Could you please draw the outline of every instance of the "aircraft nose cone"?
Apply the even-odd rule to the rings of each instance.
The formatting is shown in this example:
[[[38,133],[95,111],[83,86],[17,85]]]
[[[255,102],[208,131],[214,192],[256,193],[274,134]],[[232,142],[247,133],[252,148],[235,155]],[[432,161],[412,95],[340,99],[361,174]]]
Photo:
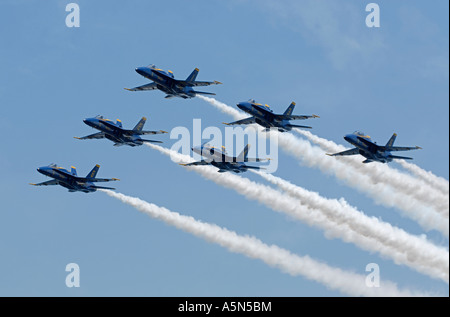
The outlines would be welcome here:
[[[135,70],[137,73],[143,76],[145,73],[145,72],[143,67],[137,67]]]
[[[247,108],[245,104],[243,103],[238,103],[237,106],[239,109],[243,110]]]
[[[351,141],[351,137],[349,135],[345,135],[347,136],[344,136],[344,141],[345,139],[348,143],[349,142]]]

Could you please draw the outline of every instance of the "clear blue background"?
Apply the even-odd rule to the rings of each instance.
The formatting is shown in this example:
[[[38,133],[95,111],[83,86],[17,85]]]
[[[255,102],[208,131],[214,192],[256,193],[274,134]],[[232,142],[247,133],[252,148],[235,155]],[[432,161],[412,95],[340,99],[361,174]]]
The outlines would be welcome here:
[[[116,177],[122,180],[116,184],[119,191],[243,234],[249,234],[302,255],[306,254],[333,265],[365,275],[365,265],[374,262],[380,264],[381,278],[396,281],[400,287],[434,292],[448,296],[448,285],[338,240],[325,238],[321,230],[312,228],[202,178],[146,147],[115,147],[107,140],[79,141],[71,138],[96,132],[83,124],[82,119],[100,114],[112,119],[120,118],[125,127],[133,127],[142,115],[148,118],[146,128],[169,130],[177,126],[192,127],[192,118],[201,118],[204,127],[232,120],[198,98],[165,100],[162,91],[128,93],[123,89],[148,83],[133,70],[151,63],[174,72],[177,78],[186,78],[195,67],[200,68],[199,80],[219,80],[225,84],[204,88],[217,93],[217,99],[230,105],[251,98],[270,105],[277,112],[283,111],[291,101],[296,101],[298,114],[316,113],[322,117],[311,122],[315,134],[342,144],[344,134],[360,129],[382,144],[396,131],[399,145],[421,145],[423,150],[413,152],[414,164],[449,179],[449,103],[448,1],[377,1],[381,9],[381,28],[366,28],[365,2],[323,1],[77,1],[81,10],[81,28],[67,28],[65,7],[70,1],[7,1],[0,2],[0,126],[3,143],[0,152],[0,296],[338,296],[343,295],[301,277],[292,277],[255,260],[233,253],[150,218],[104,194],[69,193],[62,187],[32,187],[27,183],[46,181],[35,169],[52,162],[68,168],[73,164],[83,176],[97,163],[101,165],[99,177]],[[295,159],[280,151],[277,175],[329,198],[343,197],[358,208],[415,234],[425,233],[420,227],[393,208],[384,208],[333,177],[299,165]],[[67,288],[65,266],[71,262],[77,262],[81,269],[81,288]],[[433,230],[426,235],[439,245],[448,245],[448,240]],[[174,142],[165,135],[160,137],[168,147]],[[263,181],[249,172],[247,178]]]

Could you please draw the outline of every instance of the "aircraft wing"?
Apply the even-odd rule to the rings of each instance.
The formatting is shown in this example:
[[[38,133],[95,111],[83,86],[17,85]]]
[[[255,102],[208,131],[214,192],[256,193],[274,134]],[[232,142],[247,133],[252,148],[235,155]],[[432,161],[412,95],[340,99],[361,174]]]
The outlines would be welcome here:
[[[151,83],[149,84],[148,84],[136,87],[129,89],[131,88],[123,88],[130,91],[138,91],[153,90],[157,89],[157,84],[155,83]]]
[[[177,83],[181,85],[182,86],[196,87],[201,86],[205,86],[222,84],[221,82],[215,81],[211,82],[205,81],[193,81],[177,80]]]
[[[358,148],[355,148],[341,152],[333,154],[328,154],[326,155],[333,156],[342,156],[355,155],[360,154]]]
[[[40,183],[36,184],[32,183],[30,183],[30,185],[39,186],[57,185],[59,184],[59,181],[55,179],[47,181]]]
[[[380,146],[380,149],[384,151],[404,151],[420,149],[422,148],[417,146],[413,147],[404,147],[392,146],[390,147]]]
[[[186,166],[196,166],[203,165],[207,165],[211,164],[203,160],[201,161],[194,162],[190,163],[182,164],[179,165]]]
[[[105,134],[103,132],[99,132],[99,133],[92,134],[87,136],[81,137],[73,137],[80,140],[91,139],[100,139],[105,137]]]
[[[233,122],[229,123],[225,123],[223,124],[230,125],[240,125],[251,124],[255,123],[255,117],[252,116],[252,117],[247,118]]]

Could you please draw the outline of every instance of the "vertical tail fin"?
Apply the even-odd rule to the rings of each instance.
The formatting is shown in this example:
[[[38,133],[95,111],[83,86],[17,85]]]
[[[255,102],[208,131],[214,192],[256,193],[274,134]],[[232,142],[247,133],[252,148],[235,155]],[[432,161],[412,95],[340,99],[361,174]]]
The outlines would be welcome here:
[[[386,148],[392,147],[396,139],[397,135],[395,132],[386,144]]]
[[[97,174],[100,167],[101,166],[97,164],[87,175],[86,178],[95,178]]]
[[[248,143],[244,148],[242,152],[240,153],[238,157],[238,161],[244,161],[244,162],[248,160],[248,154],[250,145]]]
[[[142,117],[141,119],[136,125],[133,129],[135,131],[142,131],[144,125],[147,119],[145,118],[147,117]]]
[[[199,70],[198,68],[195,68],[193,72],[187,77],[186,81],[189,82],[195,81],[198,74]]]
[[[75,176],[77,176],[77,172],[75,167],[73,166],[71,166],[71,174]]]
[[[117,119],[116,123],[118,125],[116,126],[122,127],[122,123],[121,120]]]
[[[287,115],[288,116],[292,115],[292,113],[294,109],[296,104],[294,103],[296,102],[292,102],[288,107],[284,113],[283,114],[283,115]]]

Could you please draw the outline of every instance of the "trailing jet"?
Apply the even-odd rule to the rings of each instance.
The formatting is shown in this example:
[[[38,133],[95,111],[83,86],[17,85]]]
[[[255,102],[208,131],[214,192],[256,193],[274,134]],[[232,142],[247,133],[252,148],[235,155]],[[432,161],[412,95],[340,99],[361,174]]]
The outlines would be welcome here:
[[[114,142],[114,146],[128,145],[131,146],[141,146],[144,142],[163,143],[160,141],[141,139],[140,136],[143,135],[168,133],[161,130],[157,131],[146,131],[142,129],[146,121],[145,117],[142,118],[132,130],[124,129],[120,120],[114,123],[114,122],[108,119],[104,119],[103,116],[95,116],[97,117],[84,119],[84,123],[96,129],[102,131],[97,133],[83,137],[74,137],[81,140],[90,139],[99,139],[106,138]]]
[[[251,115],[251,117],[225,124],[230,125],[243,125],[256,123],[266,128],[264,131],[269,131],[273,127],[278,129],[278,131],[283,132],[290,131],[293,127],[304,128],[312,128],[308,126],[296,125],[290,123],[290,120],[302,120],[312,118],[318,118],[318,115],[292,115],[295,106],[295,102],[292,102],[283,114],[274,114],[273,112],[267,104],[263,105],[255,102],[255,100],[251,99],[245,102],[241,102],[237,104],[238,108]]]
[[[411,159],[413,158],[400,156],[393,155],[389,152],[396,151],[404,151],[420,149],[422,148],[417,146],[413,147],[403,147],[393,146],[393,145],[398,134],[394,133],[385,146],[381,146],[376,144],[376,142],[372,142],[370,136],[358,131],[356,131],[352,134],[349,134],[344,137],[345,140],[356,147],[356,148],[333,154],[326,154],[332,156],[342,156],[355,155],[360,154],[366,158],[363,163],[377,162],[386,163],[390,162],[394,159]]]
[[[192,87],[222,84],[217,81],[210,82],[206,81],[195,81],[199,71],[198,67],[184,80],[176,80],[172,71],[165,71],[156,67],[155,65],[148,65],[150,66],[136,68],[135,71],[142,76],[152,81],[152,83],[130,89],[126,88],[124,89],[131,91],[138,91],[159,89],[167,94],[165,98],[181,97],[185,99],[194,97],[198,94],[209,95],[215,95],[214,93],[195,91]]]
[[[223,146],[221,149],[204,144],[199,147],[193,147],[192,151],[206,158],[206,160],[202,159],[201,161],[184,164],[179,164],[185,166],[212,165],[220,170],[217,171],[221,173],[231,171],[235,173],[241,173],[245,172],[249,169],[255,169],[257,170],[265,168],[246,165],[244,162],[254,161],[255,162],[259,162],[264,161],[270,159],[248,158],[249,145],[246,145],[243,151],[236,157],[229,156]]]
[[[100,167],[101,166],[97,165],[88,173],[86,177],[78,177],[77,175],[76,168],[72,166],[70,172],[62,167],[59,167],[55,164],[49,164],[51,165],[38,168],[37,171],[53,179],[48,181],[36,184],[30,183],[30,185],[39,186],[60,185],[68,189],[69,192],[81,191],[87,193],[94,192],[98,189],[109,189],[113,190],[116,188],[97,186],[93,184],[96,182],[102,182],[117,181],[120,179],[114,178],[108,179],[100,178],[96,178],[97,173]]]

